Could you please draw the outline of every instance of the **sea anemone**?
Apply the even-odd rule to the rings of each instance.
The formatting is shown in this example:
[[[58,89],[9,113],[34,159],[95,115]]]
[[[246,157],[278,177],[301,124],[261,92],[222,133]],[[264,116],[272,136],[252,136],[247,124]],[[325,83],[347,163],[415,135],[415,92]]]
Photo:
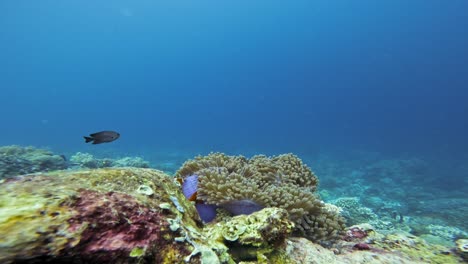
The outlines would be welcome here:
[[[318,179],[306,165],[296,156],[292,154],[287,154],[271,157],[260,155],[248,159],[242,156],[230,156],[220,153],[213,153],[205,157],[200,156],[188,161],[177,171],[176,176],[183,184],[184,194],[190,199],[195,200],[197,204],[206,204],[220,207],[233,214],[248,214],[260,210],[265,207],[278,207],[286,210],[289,214],[290,219],[296,224],[296,233],[318,242],[336,240],[343,234],[344,226],[344,219],[336,213],[328,211],[317,197],[315,193],[318,183]],[[196,181],[196,188],[192,188]]]

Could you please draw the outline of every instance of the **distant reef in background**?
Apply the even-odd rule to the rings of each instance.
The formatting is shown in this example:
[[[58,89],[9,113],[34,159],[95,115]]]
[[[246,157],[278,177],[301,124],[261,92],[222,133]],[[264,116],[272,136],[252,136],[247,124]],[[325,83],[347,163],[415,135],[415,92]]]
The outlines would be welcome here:
[[[68,167],[66,159],[64,156],[54,154],[50,151],[29,146],[30,147],[23,147],[15,145],[7,146],[0,147],[0,179],[8,177],[32,173],[66,169]]]
[[[28,146],[26,147],[15,145],[0,147],[0,179],[14,176],[34,173],[68,169],[89,169],[113,167],[126,167],[147,168],[151,167],[149,162],[140,157],[105,158],[98,158],[89,153],[78,152],[69,158],[63,155],[55,154],[49,150]]]

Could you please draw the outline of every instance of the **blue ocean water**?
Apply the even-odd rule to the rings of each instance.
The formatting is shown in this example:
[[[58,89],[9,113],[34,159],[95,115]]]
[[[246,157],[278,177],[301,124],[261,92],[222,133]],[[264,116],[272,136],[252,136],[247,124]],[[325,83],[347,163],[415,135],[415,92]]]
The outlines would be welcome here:
[[[393,157],[418,156],[434,161],[432,171],[446,171],[456,164],[458,169],[443,176],[453,183],[449,189],[466,180],[468,156],[468,63],[468,2],[464,0],[440,1],[435,0],[353,1],[242,1],[21,1],[0,2],[0,125],[0,145],[30,145],[49,148],[56,152],[70,154],[80,151],[134,155],[153,160],[160,156],[205,154],[212,151],[249,155],[292,152],[310,160],[324,152],[352,158],[355,150],[375,152]],[[95,146],[85,145],[81,136],[101,130],[117,130],[123,135],[117,142]]]
[[[0,184],[9,183],[4,178],[36,172],[61,169],[74,170],[111,166],[150,166],[172,175],[186,160],[213,152],[248,156],[293,153],[309,165],[320,180],[317,197],[326,202],[340,207],[348,229],[355,224],[369,224],[380,234],[404,231],[410,247],[419,252],[422,243],[411,243],[416,236],[446,249],[437,248],[420,260],[456,255],[456,241],[468,238],[468,28],[468,0],[298,0],[294,1],[266,0],[215,1],[211,0],[103,0],[99,1],[55,0],[0,0]],[[122,136],[114,142],[96,145],[86,144],[83,136],[103,130],[117,130]],[[54,153],[14,154],[9,145],[30,146],[47,149]],[[388,247],[381,251],[370,238],[371,253],[386,255],[389,248],[398,252],[399,241],[383,239]],[[4,212],[15,212],[19,199],[10,211],[9,191],[2,190]],[[361,249],[350,242],[340,253]],[[261,208],[251,196],[239,203],[250,202]],[[399,255],[412,255],[402,250]]]

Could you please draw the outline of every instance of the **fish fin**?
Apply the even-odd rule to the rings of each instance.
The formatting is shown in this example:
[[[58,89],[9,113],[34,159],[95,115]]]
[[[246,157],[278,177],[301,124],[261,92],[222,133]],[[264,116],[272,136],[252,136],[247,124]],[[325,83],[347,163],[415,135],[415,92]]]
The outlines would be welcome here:
[[[103,132],[98,132],[96,133],[90,134],[91,137],[94,137],[99,134]]]
[[[196,201],[197,199],[197,192],[196,192],[192,194],[193,195],[189,197],[188,200],[191,201]]]
[[[94,139],[93,143],[91,144],[99,144],[104,142],[102,141],[101,141]]]
[[[94,140],[92,137],[90,137],[84,136],[85,142],[86,143],[88,143]]]

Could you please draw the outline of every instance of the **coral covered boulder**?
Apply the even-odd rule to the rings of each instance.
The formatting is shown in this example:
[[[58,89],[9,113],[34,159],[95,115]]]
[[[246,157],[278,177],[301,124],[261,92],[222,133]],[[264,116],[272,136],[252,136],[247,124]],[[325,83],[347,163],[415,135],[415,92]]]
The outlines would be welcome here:
[[[184,228],[175,228],[173,223],[179,223],[196,228],[197,224],[194,220],[197,216],[193,206],[185,200],[172,178],[156,170],[128,168],[126,169],[107,169],[76,171],[66,171],[44,174],[28,175],[5,180],[0,186],[0,229],[3,233],[0,237],[0,263],[55,261],[60,262],[87,263],[173,263],[191,254],[195,247],[187,241],[176,242],[176,237],[188,237]]]

